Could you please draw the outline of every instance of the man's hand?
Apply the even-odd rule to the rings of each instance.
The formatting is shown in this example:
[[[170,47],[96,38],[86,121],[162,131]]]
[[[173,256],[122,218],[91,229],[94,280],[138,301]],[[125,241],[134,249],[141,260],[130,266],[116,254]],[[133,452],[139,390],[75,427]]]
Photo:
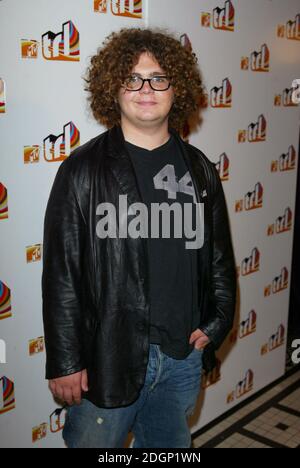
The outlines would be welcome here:
[[[88,384],[87,371],[83,370],[77,373],[62,377],[53,379],[49,381],[49,387],[54,397],[58,398],[59,400],[64,401],[70,406],[75,403],[80,405],[81,399],[81,391],[88,391]]]
[[[195,342],[194,347],[198,350],[203,349],[210,341],[210,340],[207,335],[205,335],[198,327],[197,329],[193,331],[190,337],[189,343],[191,344],[194,342]]]

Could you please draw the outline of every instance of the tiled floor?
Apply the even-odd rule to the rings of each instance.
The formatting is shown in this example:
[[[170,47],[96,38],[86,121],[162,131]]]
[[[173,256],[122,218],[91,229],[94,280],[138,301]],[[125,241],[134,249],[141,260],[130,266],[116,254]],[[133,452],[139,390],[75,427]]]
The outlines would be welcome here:
[[[197,434],[193,436],[193,446],[199,448],[300,448],[300,369],[294,370],[286,378],[264,392],[260,392],[256,398],[251,398],[248,403],[240,407],[235,412],[231,412],[227,417],[219,418],[205,428],[201,429]]]

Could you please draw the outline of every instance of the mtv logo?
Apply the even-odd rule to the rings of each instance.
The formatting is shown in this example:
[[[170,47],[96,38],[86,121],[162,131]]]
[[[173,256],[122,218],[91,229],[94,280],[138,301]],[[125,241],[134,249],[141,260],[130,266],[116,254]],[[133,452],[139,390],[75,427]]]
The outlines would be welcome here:
[[[34,40],[21,39],[21,57],[25,59],[36,59],[38,56],[38,41]]]
[[[30,263],[35,262],[41,260],[41,244],[37,244],[35,245],[26,247],[26,257],[27,263]]]
[[[38,426],[34,427],[32,430],[32,441],[33,443],[46,437],[47,435],[47,423],[43,423]]]
[[[106,13],[107,11],[107,0],[94,0],[94,11],[97,12],[102,13]]]
[[[35,145],[31,146],[24,146],[24,163],[26,164],[31,163],[35,163],[39,162],[40,152],[40,146],[38,145]]]
[[[211,14],[208,12],[202,12],[201,17],[201,26],[204,27],[210,27],[211,25]]]

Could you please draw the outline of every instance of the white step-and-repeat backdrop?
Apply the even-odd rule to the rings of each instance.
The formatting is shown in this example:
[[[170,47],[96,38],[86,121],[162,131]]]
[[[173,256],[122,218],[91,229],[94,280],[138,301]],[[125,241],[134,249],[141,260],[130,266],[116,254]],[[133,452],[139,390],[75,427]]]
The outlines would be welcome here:
[[[192,433],[282,375],[285,368],[285,354],[294,218],[299,126],[299,94],[296,80],[300,78],[300,9],[298,0],[147,0],[23,0],[0,0],[0,129],[1,133],[0,172],[0,447],[64,447],[61,433],[64,422],[64,413],[53,400],[44,377],[45,367],[41,291],[43,218],[51,186],[60,163],[78,146],[105,130],[94,121],[87,106],[83,77],[90,58],[110,32],[125,27],[164,26],[197,54],[206,90],[206,104],[201,129],[184,137],[197,146],[216,164],[222,179],[230,215],[239,282],[239,305],[234,329],[218,354],[219,367],[202,381],[203,391],[191,427]]]

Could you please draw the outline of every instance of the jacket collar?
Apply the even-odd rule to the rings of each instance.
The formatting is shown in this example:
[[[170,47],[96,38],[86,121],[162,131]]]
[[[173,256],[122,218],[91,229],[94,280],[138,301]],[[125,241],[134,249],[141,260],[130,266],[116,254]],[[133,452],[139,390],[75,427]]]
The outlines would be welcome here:
[[[136,181],[133,174],[131,161],[125,145],[125,140],[121,125],[118,124],[110,128],[107,133],[108,135],[108,156],[116,160],[114,164],[111,160],[111,168],[120,184],[125,192],[128,193],[128,199],[132,198],[132,202],[140,198],[140,194],[136,186]],[[186,164],[190,172],[193,183],[195,188],[197,201],[200,202],[204,201],[201,195],[202,191],[205,187],[205,178],[202,164],[199,164],[200,160],[199,155],[195,153],[195,150],[183,140],[178,132],[173,128],[169,128],[169,132],[174,136],[181,149]],[[129,196],[131,192],[133,196]]]

